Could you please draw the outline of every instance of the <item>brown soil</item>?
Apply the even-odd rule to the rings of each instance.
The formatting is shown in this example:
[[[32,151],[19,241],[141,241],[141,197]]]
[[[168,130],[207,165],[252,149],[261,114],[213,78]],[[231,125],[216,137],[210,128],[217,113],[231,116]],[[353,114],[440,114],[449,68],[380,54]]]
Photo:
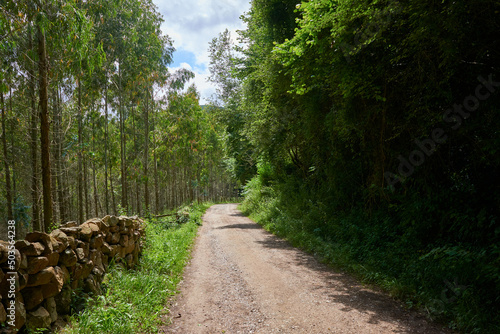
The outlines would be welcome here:
[[[366,288],[350,276],[333,270],[320,263],[313,257],[291,246],[286,242],[266,232],[258,225],[242,215],[236,208],[236,204],[214,205],[206,212],[193,253],[193,257],[185,272],[185,278],[181,285],[181,293],[173,303],[170,314],[173,323],[162,328],[163,333],[315,333],[417,333],[434,334],[451,332],[428,322],[424,317],[405,310],[396,302],[382,293]]]

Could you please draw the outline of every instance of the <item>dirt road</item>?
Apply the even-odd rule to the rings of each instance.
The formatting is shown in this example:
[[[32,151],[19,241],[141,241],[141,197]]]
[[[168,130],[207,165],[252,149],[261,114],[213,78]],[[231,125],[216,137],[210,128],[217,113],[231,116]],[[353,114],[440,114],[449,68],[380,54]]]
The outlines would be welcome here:
[[[165,333],[193,334],[198,333],[344,333],[422,333],[431,334],[448,332],[430,324],[423,318],[403,310],[398,304],[382,294],[363,287],[349,276],[334,271],[319,263],[315,259],[265,231],[258,225],[238,212],[235,204],[214,205],[206,212],[193,253],[193,257],[185,272],[185,278],[181,285],[181,293],[173,303],[170,314],[174,323],[161,329]]]

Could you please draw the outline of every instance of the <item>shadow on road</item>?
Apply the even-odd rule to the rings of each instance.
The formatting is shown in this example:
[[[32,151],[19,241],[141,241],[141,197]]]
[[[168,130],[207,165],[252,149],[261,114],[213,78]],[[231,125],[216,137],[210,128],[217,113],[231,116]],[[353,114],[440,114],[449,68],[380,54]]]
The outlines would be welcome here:
[[[229,214],[229,216],[238,217],[247,217],[240,212],[238,212],[236,213]]]
[[[258,225],[254,223],[252,224],[243,223],[241,224],[235,224],[220,226],[215,229],[260,229],[262,228]]]
[[[321,263],[312,256],[292,246],[286,241],[266,232],[266,240],[256,241],[264,247],[272,249],[279,249],[290,253],[296,258],[296,263],[318,273],[321,278],[321,283],[314,288],[319,293],[323,295],[327,295],[331,304],[342,304],[341,311],[348,312],[355,310],[370,316],[368,322],[370,324],[378,324],[382,322],[396,323],[400,326],[400,330],[390,333],[423,333],[427,334],[448,333],[455,333],[447,329],[437,328],[441,326],[430,325],[424,316],[412,311],[405,310],[400,304],[384,294],[373,289],[368,289],[362,285],[354,278],[344,273],[336,271]],[[249,228],[262,228],[255,223],[255,227],[251,227],[246,224],[240,224]]]

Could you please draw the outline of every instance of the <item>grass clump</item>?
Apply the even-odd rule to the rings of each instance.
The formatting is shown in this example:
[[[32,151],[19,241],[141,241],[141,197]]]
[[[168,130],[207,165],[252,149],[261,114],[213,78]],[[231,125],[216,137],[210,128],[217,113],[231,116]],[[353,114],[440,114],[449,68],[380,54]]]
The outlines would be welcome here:
[[[139,264],[135,270],[125,270],[119,265],[111,265],[103,283],[105,293],[87,301],[88,305],[82,312],[73,316],[70,324],[62,332],[70,334],[112,333],[116,334],[151,333],[156,333],[162,322],[162,316],[168,313],[166,305],[170,297],[176,293],[176,288],[182,277],[183,269],[187,263],[202,215],[211,204],[204,203],[191,205],[181,208],[182,212],[189,213],[187,221],[180,224],[176,222],[175,216],[158,219],[147,219],[146,224],[146,242]]]

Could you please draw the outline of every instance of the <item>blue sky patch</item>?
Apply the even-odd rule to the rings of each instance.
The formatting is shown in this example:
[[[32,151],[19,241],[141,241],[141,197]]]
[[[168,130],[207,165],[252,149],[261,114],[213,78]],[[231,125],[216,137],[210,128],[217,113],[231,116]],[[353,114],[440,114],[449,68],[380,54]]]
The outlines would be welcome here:
[[[194,68],[196,64],[196,58],[194,53],[185,50],[179,49],[180,50],[176,50],[173,54],[173,60],[174,62],[169,66],[172,67],[180,67],[182,62],[183,63],[187,63],[192,67]]]

